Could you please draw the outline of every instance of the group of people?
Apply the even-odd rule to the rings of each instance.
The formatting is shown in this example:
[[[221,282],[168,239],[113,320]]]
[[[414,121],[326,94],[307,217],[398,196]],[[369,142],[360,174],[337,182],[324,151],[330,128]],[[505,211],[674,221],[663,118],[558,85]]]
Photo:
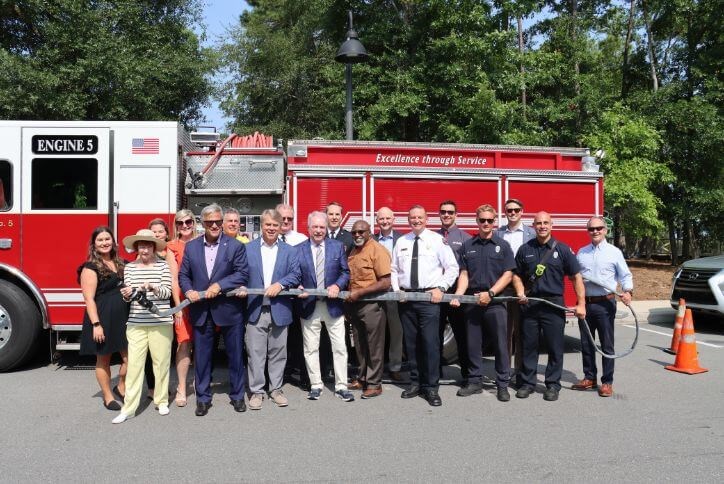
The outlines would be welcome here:
[[[160,220],[122,241],[128,252],[137,252],[137,259],[129,264],[119,258],[111,231],[99,227],[91,238],[88,260],[79,271],[87,307],[81,351],[97,354],[96,374],[106,408],[121,411],[112,422],[121,423],[135,414],[141,397],[146,354],[150,351],[154,378],[147,382],[160,415],[168,414],[168,389],[173,327],[176,331],[177,405],[185,406],[190,347],[193,343],[196,416],[206,416],[212,405],[211,374],[216,335],[221,332],[228,359],[231,404],[236,411],[253,410],[260,410],[266,397],[282,408],[289,404],[283,390],[287,356],[295,354],[294,329],[300,330],[303,360],[309,383],[308,399],[317,400],[322,397],[324,372],[320,367],[320,337],[324,325],[329,336],[334,374],[334,395],[347,403],[355,400],[352,390],[360,390],[362,400],[381,395],[387,341],[390,379],[402,382],[402,359],[406,357],[411,383],[401,392],[401,398],[423,397],[432,407],[443,404],[439,392],[443,330],[449,322],[455,335],[462,380],[457,396],[465,397],[483,392],[483,341],[493,344],[498,401],[510,401],[508,385],[515,384],[518,398],[527,398],[536,388],[539,335],[542,331],[548,350],[543,399],[557,401],[562,373],[565,312],[541,302],[541,298],[562,306],[565,277],[570,279],[576,294],[575,315],[597,333],[604,352],[613,353],[613,320],[616,311],[615,288],[620,284],[625,305],[631,303],[632,278],[620,251],[605,241],[607,228],[602,218],[593,216],[586,225],[592,243],[580,249],[577,257],[568,245],[552,237],[553,222],[547,212],[536,212],[532,227],[522,224],[523,202],[514,198],[505,202],[507,224],[498,228],[496,208],[486,203],[475,210],[478,232],[474,237],[456,227],[456,202],[446,199],[439,207],[441,230],[429,230],[426,208],[416,205],[408,210],[409,233],[394,231],[394,212],[386,206],[376,212],[377,233],[366,220],[355,220],[349,232],[342,227],[342,206],[337,201],[307,215],[307,236],[293,230],[294,209],[285,203],[261,213],[261,237],[250,242],[238,235],[239,213],[211,204],[201,211],[204,235],[194,238],[194,214],[183,209],[176,215],[176,237],[168,242],[168,230]],[[597,388],[600,396],[612,395],[613,359],[604,359],[599,388],[594,346],[582,335],[584,377],[572,387],[580,391]],[[148,310],[139,292],[160,309],[180,304],[185,297],[194,304],[172,316],[163,317]],[[110,388],[110,353],[121,352],[122,362],[117,386]],[[398,301],[371,301],[365,296],[382,294],[397,290]],[[354,347],[357,374],[348,380],[349,348]],[[461,304],[456,295],[474,295],[478,304]],[[298,298],[279,294],[287,289],[302,289]],[[515,296],[516,302],[502,303],[496,296]],[[428,298],[413,298],[409,293],[430,293]],[[349,336],[345,328],[345,320],[352,326]],[[440,303],[447,292],[449,303]]]

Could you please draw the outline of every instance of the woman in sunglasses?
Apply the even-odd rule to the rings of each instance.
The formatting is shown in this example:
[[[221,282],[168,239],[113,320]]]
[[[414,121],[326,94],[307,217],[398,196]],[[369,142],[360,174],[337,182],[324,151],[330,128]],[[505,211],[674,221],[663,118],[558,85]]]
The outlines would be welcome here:
[[[188,308],[174,315],[174,325],[177,344],[176,359],[176,367],[178,379],[175,401],[177,406],[182,407],[187,404],[187,380],[190,363],[190,347],[193,333],[188,314]],[[175,238],[167,243],[166,249],[174,258],[176,270],[172,270],[172,296],[174,305],[179,305],[184,298],[178,282],[178,272],[184,253],[185,243],[196,237],[196,226],[195,215],[189,209],[181,209],[175,216]]]

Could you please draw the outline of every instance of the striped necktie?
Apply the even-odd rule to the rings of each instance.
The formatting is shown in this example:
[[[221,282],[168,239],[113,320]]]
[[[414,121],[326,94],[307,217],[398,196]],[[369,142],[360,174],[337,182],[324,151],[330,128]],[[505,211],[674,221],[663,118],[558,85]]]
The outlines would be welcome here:
[[[324,258],[324,252],[321,244],[316,245],[315,264],[315,271],[318,289],[325,289],[324,268],[325,259]]]

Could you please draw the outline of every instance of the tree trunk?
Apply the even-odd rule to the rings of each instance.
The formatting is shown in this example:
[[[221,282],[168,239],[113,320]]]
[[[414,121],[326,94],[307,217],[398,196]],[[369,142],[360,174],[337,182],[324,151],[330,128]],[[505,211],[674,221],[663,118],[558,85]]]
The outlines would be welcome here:
[[[691,225],[691,220],[687,218],[683,223],[682,246],[682,258],[687,260],[692,258],[691,253],[691,232],[692,234]]]
[[[576,98],[576,115],[575,124],[577,133],[581,131],[582,117],[582,109],[580,105],[580,96],[581,92],[580,79],[580,64],[578,58],[577,48],[574,48],[574,52],[572,52],[574,60],[574,90]],[[572,40],[572,44],[576,47],[578,25],[577,20],[577,0],[570,0],[571,16],[571,22],[570,35]]]
[[[523,59],[524,53],[524,42],[523,27],[522,16],[518,15],[516,17],[517,21],[518,35],[518,46],[520,58],[521,91],[521,95],[522,115],[523,121],[527,121],[527,104],[526,91],[525,68]]]
[[[679,262],[677,243],[676,234],[676,221],[673,219],[669,219],[668,223],[669,235],[670,252],[671,254],[672,266],[678,266]]]
[[[625,100],[627,96],[629,80],[628,79],[629,67],[628,63],[629,51],[634,24],[635,0],[630,0],[629,17],[626,37],[624,46],[621,85],[621,99]]]
[[[657,59],[655,53],[655,44],[653,34],[651,30],[651,23],[648,14],[646,0],[641,0],[643,16],[647,35],[647,43],[652,83],[652,87],[654,92],[658,91]]]

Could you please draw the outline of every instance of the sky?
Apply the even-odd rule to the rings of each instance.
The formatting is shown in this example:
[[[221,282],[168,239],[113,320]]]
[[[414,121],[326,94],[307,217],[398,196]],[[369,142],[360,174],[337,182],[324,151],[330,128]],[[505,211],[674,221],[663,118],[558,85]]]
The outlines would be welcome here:
[[[203,0],[204,8],[204,20],[207,30],[207,36],[205,45],[212,46],[218,44],[223,39],[228,28],[236,24],[238,18],[241,12],[249,8],[246,2],[242,0]],[[218,131],[223,131],[224,125],[232,120],[224,117],[221,112],[218,105],[218,101],[212,99],[210,106],[202,111],[207,120],[202,124],[216,127]]]

